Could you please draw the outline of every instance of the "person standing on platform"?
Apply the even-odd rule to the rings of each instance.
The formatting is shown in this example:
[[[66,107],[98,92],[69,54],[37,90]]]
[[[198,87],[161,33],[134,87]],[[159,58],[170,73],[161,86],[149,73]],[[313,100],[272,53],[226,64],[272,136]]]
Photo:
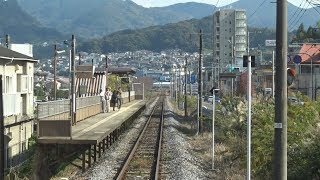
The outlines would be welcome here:
[[[110,112],[110,101],[112,96],[112,92],[111,92],[109,87],[107,88],[106,89],[105,97],[106,101],[106,111],[109,112]]]
[[[122,97],[122,91],[120,87],[119,86],[117,93],[118,91],[118,109],[120,109],[123,102]]]
[[[105,94],[101,88],[100,90],[100,94],[99,94],[101,99],[102,105],[102,112],[105,113],[106,111],[106,103]]]
[[[114,90],[111,97],[111,102],[113,107],[113,111],[115,111],[115,107],[118,102],[118,92],[115,90]]]

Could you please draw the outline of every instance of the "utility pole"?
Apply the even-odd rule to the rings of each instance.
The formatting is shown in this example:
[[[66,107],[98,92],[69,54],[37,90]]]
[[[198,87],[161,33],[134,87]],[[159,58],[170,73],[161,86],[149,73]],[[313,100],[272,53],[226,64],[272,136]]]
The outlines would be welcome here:
[[[233,70],[231,70],[235,68],[233,67],[234,65],[234,55],[235,57],[234,50],[234,44],[233,40],[234,42],[234,38],[232,35],[231,40],[231,46],[232,50],[231,54],[232,58],[231,61],[231,65],[230,72],[232,73]],[[231,97],[233,97],[234,89],[234,78],[230,79],[232,80],[231,85]]]
[[[6,48],[10,49],[9,48],[10,42],[10,37],[7,33],[6,35],[6,40],[5,45],[6,43]]]
[[[76,36],[72,35],[71,53],[71,113],[72,111],[71,116],[72,124],[76,124],[76,104],[75,87],[75,37]]]
[[[4,125],[3,108],[3,100],[2,83],[2,75],[0,75],[0,179],[4,179],[5,159],[5,151],[4,134]]]
[[[79,58],[79,63],[78,61],[79,64],[77,65],[81,65],[81,54],[80,53],[78,54]]]
[[[185,77],[184,81],[185,79],[184,88],[184,96],[185,100],[184,105],[185,112],[185,116],[186,118],[188,114],[187,111],[187,57],[185,57],[185,69],[184,67],[185,73]]]
[[[54,48],[54,62],[53,60],[54,66],[53,64],[54,72],[54,80],[53,84],[54,88],[54,100],[55,100],[58,98],[56,97],[57,93],[57,61],[58,57],[57,46],[55,43]]]
[[[180,64],[178,69],[177,84],[177,93],[178,91],[177,101],[177,103],[178,101],[177,106],[179,110],[180,98],[180,82],[181,84],[180,80],[181,82],[180,76],[181,72],[180,71]]]
[[[106,87],[108,87],[108,57],[106,54]]]
[[[277,0],[277,11],[276,34],[276,73],[275,84],[276,88],[275,95],[275,122],[274,126],[275,130],[274,137],[274,166],[273,171],[275,180],[287,180],[287,81],[287,19],[287,0]]]
[[[203,87],[202,80],[202,34],[203,36],[202,31],[200,28],[199,39],[199,61],[198,78],[198,133],[200,132],[201,134],[202,130],[202,119],[201,121],[202,115],[202,91]]]

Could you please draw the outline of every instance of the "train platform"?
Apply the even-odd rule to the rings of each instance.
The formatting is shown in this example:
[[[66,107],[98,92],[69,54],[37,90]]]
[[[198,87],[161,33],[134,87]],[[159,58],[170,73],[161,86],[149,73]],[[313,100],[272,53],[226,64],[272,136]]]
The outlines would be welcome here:
[[[76,125],[72,126],[71,133],[71,137],[39,137],[37,141],[41,144],[67,144],[90,145],[96,145],[102,142],[105,143],[104,140],[109,137],[118,137],[117,132],[125,126],[127,126],[129,121],[134,119],[139,116],[144,109],[146,105],[146,101],[140,100],[135,100],[128,103],[123,104],[123,105],[119,111],[117,107],[115,111],[113,111],[111,106],[111,111],[107,113],[101,113],[76,123]],[[116,133],[116,135],[113,134]]]

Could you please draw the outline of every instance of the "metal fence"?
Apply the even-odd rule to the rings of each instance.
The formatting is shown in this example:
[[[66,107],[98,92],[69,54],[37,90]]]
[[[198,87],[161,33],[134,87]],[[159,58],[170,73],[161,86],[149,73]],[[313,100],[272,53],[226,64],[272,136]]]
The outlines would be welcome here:
[[[77,98],[76,105],[77,109],[80,109],[85,107],[92,106],[98,104],[102,103],[101,102],[100,96],[90,96],[92,97],[87,97]]]
[[[70,101],[71,100],[67,99],[66,100],[62,100],[46,102],[42,102],[37,104],[37,117],[39,120],[44,119],[49,120],[47,119],[54,120],[66,120],[66,113],[69,117],[70,107]],[[91,97],[86,97],[78,98],[76,101],[76,105],[77,109],[79,109],[95,105],[101,103],[100,97],[98,96],[93,96]]]
[[[60,120],[64,119],[65,121],[65,116],[60,116],[63,114],[69,113],[70,109],[70,100],[67,99],[65,100],[52,101],[39,103],[37,105],[37,118],[40,120],[45,118],[49,118],[53,120]]]

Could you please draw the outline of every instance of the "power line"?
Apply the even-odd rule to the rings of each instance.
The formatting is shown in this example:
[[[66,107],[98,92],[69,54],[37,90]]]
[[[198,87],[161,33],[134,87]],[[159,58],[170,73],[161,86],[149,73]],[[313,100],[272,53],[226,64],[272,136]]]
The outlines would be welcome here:
[[[289,30],[290,28],[294,28],[300,21],[302,17],[303,17],[309,6],[309,4],[305,3],[304,7],[301,9],[298,15],[299,16],[300,14],[300,17],[295,19],[289,26]],[[302,15],[301,13],[302,11]],[[308,6],[305,6],[306,5]]]
[[[312,5],[315,5],[310,2],[308,1],[310,0],[306,0],[309,4],[310,5],[311,5],[314,10],[320,15],[320,12]]]
[[[290,18],[288,22],[289,24],[293,18],[301,7],[303,2],[306,2],[303,0],[301,0],[301,2],[299,6],[295,8],[297,9],[294,11],[294,13]]]
[[[267,0],[263,0],[259,5],[254,11],[248,18],[249,20],[258,10],[266,1]]]

